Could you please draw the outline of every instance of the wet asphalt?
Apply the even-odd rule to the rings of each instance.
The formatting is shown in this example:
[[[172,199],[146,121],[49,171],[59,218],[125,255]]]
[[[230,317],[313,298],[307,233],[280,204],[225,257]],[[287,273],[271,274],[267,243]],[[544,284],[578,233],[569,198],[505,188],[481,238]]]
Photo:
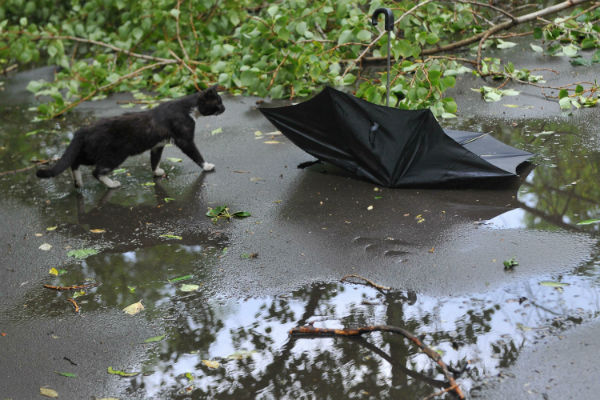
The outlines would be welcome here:
[[[38,180],[31,171],[0,177],[1,248],[0,319],[0,361],[0,397],[16,399],[38,398],[40,387],[56,388],[62,398],[118,397],[139,396],[126,382],[104,372],[107,366],[131,366],[146,356],[146,346],[135,346],[155,333],[161,319],[139,319],[125,314],[116,306],[75,313],[67,306],[45,313],[29,309],[43,291],[42,283],[52,282],[48,269],[73,262],[67,255],[69,249],[93,247],[101,251],[125,253],[163,243],[162,234],[179,234],[186,245],[210,243],[221,251],[217,266],[204,276],[203,287],[207,297],[231,301],[268,296],[282,296],[309,284],[335,282],[347,274],[358,274],[393,288],[435,298],[469,297],[513,287],[527,281],[556,278],[594,262],[598,249],[596,234],[564,220],[552,223],[550,228],[532,227],[518,221],[526,212],[530,216],[537,208],[520,195],[518,184],[500,189],[388,189],[348,177],[321,164],[302,170],[295,166],[313,158],[293,145],[260,115],[257,98],[225,96],[226,113],[201,119],[196,132],[196,143],[207,160],[216,165],[215,172],[204,173],[173,146],[166,149],[163,156],[183,159],[168,165],[166,178],[152,180],[148,154],[128,159],[123,166],[131,173],[121,179],[122,187],[109,193],[84,170],[84,190],[74,190],[67,172],[52,180]],[[597,339],[598,322],[590,317],[576,326],[526,341],[516,361],[476,384],[471,396],[484,399],[593,398],[600,388],[595,372],[600,344]],[[475,78],[465,77],[454,91],[459,107],[458,121],[441,121],[450,127],[472,130],[521,124],[532,118],[570,124],[589,139],[591,152],[598,153],[598,109],[580,110],[571,115],[560,114],[557,103],[546,99],[537,88],[527,87],[520,96],[492,104],[485,103],[469,90],[479,85]],[[51,69],[42,69],[10,77],[0,95],[0,106],[11,112],[1,112],[0,124],[14,126],[15,105],[25,107],[33,100],[23,87],[31,77],[51,76]],[[515,64],[550,65],[561,74],[547,81],[551,85],[594,78],[599,66],[584,73],[561,59],[542,59],[523,48],[514,52]],[[80,106],[77,121],[56,123],[63,132],[86,120],[124,112],[117,103],[128,95],[119,95]],[[248,211],[252,217],[212,223],[205,215],[208,208],[226,205],[233,211]],[[15,169],[27,164],[6,139],[2,144],[3,170]],[[57,377],[56,372],[72,368],[77,363],[78,379]],[[49,139],[47,144],[55,155],[64,149],[63,142]],[[503,260],[515,258],[520,266],[507,273],[503,267]],[[107,231],[98,237],[88,231],[98,227]],[[44,242],[53,245],[49,252],[38,249]]]

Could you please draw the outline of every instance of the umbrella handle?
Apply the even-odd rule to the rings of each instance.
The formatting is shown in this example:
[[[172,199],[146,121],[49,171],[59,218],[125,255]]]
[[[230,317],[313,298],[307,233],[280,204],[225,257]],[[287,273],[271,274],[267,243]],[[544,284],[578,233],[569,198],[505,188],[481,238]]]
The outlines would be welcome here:
[[[385,29],[387,32],[388,39],[387,50],[387,70],[386,101],[386,106],[389,106],[390,88],[390,53],[391,39],[390,34],[393,30],[394,24],[394,16],[392,10],[388,8],[378,8],[373,12],[371,23],[372,21],[373,26],[376,26],[378,22],[378,16],[381,14],[385,14]]]
[[[394,24],[394,16],[392,10],[388,8],[379,8],[374,11],[374,12],[372,16],[372,25],[375,26],[378,24],[378,16],[381,14],[385,14],[385,30],[389,32],[393,30]]]

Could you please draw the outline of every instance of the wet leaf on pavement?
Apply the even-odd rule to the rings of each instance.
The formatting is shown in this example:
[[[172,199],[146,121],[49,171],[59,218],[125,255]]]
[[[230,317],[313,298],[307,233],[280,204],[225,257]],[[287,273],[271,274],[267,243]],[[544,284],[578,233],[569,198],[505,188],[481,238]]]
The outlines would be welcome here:
[[[81,249],[78,249],[69,251],[67,254],[69,257],[73,257],[81,259],[84,259],[92,255],[98,254],[98,250],[91,248],[85,248]]]
[[[123,309],[124,312],[130,315],[135,315],[144,310],[144,306],[142,305],[141,300],[128,306]]]
[[[139,372],[125,372],[120,370],[116,370],[109,366],[107,370],[107,371],[109,374],[118,375],[124,377],[131,377],[135,376],[139,374]]]

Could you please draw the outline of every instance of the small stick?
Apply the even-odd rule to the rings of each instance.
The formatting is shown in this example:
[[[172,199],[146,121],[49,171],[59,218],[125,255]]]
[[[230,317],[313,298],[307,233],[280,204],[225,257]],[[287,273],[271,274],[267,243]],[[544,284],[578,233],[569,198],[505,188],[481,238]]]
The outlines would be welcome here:
[[[99,285],[99,283],[95,282],[91,283],[78,285],[66,286],[57,286],[45,284],[43,286],[46,288],[59,291],[78,290],[86,289],[89,288],[94,287]]]
[[[340,280],[341,282],[348,281],[349,278],[355,278],[360,279],[364,281],[369,285],[377,289],[382,290],[390,290],[391,288],[389,287],[380,285],[369,279],[359,275],[355,274],[350,274],[345,276]]]
[[[14,170],[0,172],[0,176],[8,175],[9,174],[13,174],[30,170],[40,165],[43,165],[48,163],[53,160],[39,160],[32,165],[30,166]]]
[[[75,312],[78,313],[80,310],[80,308],[76,301],[72,298],[68,298],[67,301],[71,302],[73,304]]]
[[[341,329],[319,328],[311,326],[304,326],[292,328],[288,333],[292,336],[310,336],[314,337],[333,336],[341,336],[345,337],[352,336],[356,336],[377,331],[395,333],[399,334],[410,340],[414,344],[418,347],[439,366],[451,386],[460,399],[464,399],[465,397],[449,370],[447,366],[443,361],[441,355],[423,343],[412,333],[400,327],[385,325],[377,325],[373,326],[367,326],[350,329]]]
[[[442,395],[446,393],[457,389],[458,387],[458,385],[456,383],[455,385],[448,387],[442,390],[431,394],[423,399],[424,400],[429,400]]]

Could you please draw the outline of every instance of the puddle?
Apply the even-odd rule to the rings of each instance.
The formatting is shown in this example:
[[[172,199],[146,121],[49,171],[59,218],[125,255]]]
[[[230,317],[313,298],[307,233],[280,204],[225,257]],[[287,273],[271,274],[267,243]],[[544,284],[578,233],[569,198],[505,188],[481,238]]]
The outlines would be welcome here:
[[[15,307],[3,312],[10,320],[51,318],[59,320],[74,315],[67,293],[42,288],[42,283],[65,286],[91,281],[101,283],[76,297],[82,316],[94,325],[94,315],[110,313],[142,299],[146,308],[138,317],[165,338],[155,343],[140,344],[146,355],[124,369],[143,372],[134,378],[116,378],[127,385],[127,398],[204,398],[227,399],[252,398],[423,398],[445,387],[444,376],[426,356],[398,335],[376,333],[357,338],[290,338],[288,330],[304,324],[333,328],[386,324],[407,328],[442,355],[445,362],[458,369],[467,368],[458,381],[467,392],[515,361],[521,350],[532,342],[598,316],[600,309],[600,261],[597,255],[570,274],[529,277],[505,287],[454,296],[432,296],[398,290],[384,294],[360,284],[316,283],[279,296],[260,296],[262,280],[265,276],[284,287],[294,274],[303,273],[304,282],[322,281],[309,274],[321,266],[318,251],[302,265],[310,265],[298,272],[290,254],[302,260],[319,244],[334,252],[345,248],[335,241],[345,240],[356,265],[367,259],[387,272],[410,256],[419,261],[439,251],[435,240],[449,242],[456,226],[553,231],[572,233],[597,233],[600,224],[576,225],[583,220],[599,218],[600,147],[592,136],[560,122],[528,120],[511,125],[494,120],[459,120],[448,128],[493,132],[496,138],[536,154],[536,167],[518,189],[499,191],[387,190],[381,195],[360,184],[334,198],[330,180],[304,176],[295,180],[295,190],[274,213],[275,223],[264,218],[269,229],[279,223],[286,227],[259,237],[260,220],[238,223],[245,228],[235,233],[243,244],[261,243],[259,260],[240,260],[239,253],[256,251],[251,245],[228,254],[230,229],[213,225],[205,215],[208,207],[202,174],[178,182],[150,179],[147,157],[127,162],[118,178],[129,190],[107,191],[95,182],[76,195],[68,178],[40,181],[31,172],[0,175],[0,189],[4,194],[0,207],[12,202],[36,214],[35,226],[57,228],[43,234],[45,240],[95,248],[100,252],[81,261],[70,259],[55,266],[61,274],[55,278],[46,274],[40,285],[29,286]],[[24,108],[7,107],[0,111],[0,172],[31,166],[30,159],[46,159],[63,149],[67,135],[87,117],[74,114],[67,121],[32,123]],[[211,186],[212,201],[236,197],[221,190],[228,181]],[[268,192],[253,203],[264,202],[257,214],[273,207]],[[448,249],[441,261],[467,258],[455,249]],[[457,268],[444,275],[455,281],[464,280]],[[259,287],[251,297],[234,285]],[[199,284],[198,291],[182,292],[182,284]],[[371,219],[377,210],[386,210],[385,220]],[[284,272],[275,277],[263,272],[280,267]],[[48,270],[45,261],[39,261],[30,268]],[[225,295],[216,290],[224,286],[234,287]],[[279,254],[279,245],[292,250]],[[321,233],[313,243],[305,239]],[[432,280],[439,287],[440,275]],[[479,235],[466,229],[464,235]],[[373,214],[367,206],[376,204]]]
[[[582,131],[577,125],[550,119],[546,120],[529,119],[509,124],[493,120],[477,120],[463,119],[448,126],[454,129],[477,130],[483,132],[492,132],[495,137],[516,147],[536,154],[532,161],[537,165],[525,179],[518,191],[518,201],[515,205],[518,209],[509,211],[488,221],[491,228],[522,228],[544,230],[552,230],[563,229],[571,231],[594,232],[600,231],[600,224],[576,225],[582,221],[600,218],[600,186],[600,140],[595,133]]]
[[[598,258],[569,275],[530,280],[509,288],[457,297],[433,297],[398,291],[383,293],[371,287],[355,284],[314,284],[285,295],[238,299],[221,299],[202,285],[198,292],[186,293],[179,290],[184,282],[168,282],[174,278],[192,274],[184,283],[204,283],[217,264],[222,250],[215,247],[165,244],[138,251],[100,254],[90,257],[80,264],[67,267],[65,274],[54,282],[67,285],[88,278],[103,283],[77,299],[85,313],[100,309],[121,308],[142,298],[146,307],[141,317],[160,323],[155,335],[165,337],[157,343],[141,344],[146,350],[146,358],[131,368],[144,373],[131,379],[126,393],[133,398],[290,398],[316,395],[320,398],[422,398],[445,387],[444,377],[429,358],[401,337],[387,333],[366,334],[359,338],[291,338],[288,332],[292,327],[312,324],[316,327],[345,328],[372,325],[394,325],[413,331],[421,340],[443,356],[444,362],[459,370],[466,368],[458,381],[467,392],[483,379],[496,376],[500,370],[514,362],[525,345],[597,316],[600,311],[600,275]],[[57,317],[72,312],[62,293],[49,291],[26,302],[26,308],[42,315]]]

